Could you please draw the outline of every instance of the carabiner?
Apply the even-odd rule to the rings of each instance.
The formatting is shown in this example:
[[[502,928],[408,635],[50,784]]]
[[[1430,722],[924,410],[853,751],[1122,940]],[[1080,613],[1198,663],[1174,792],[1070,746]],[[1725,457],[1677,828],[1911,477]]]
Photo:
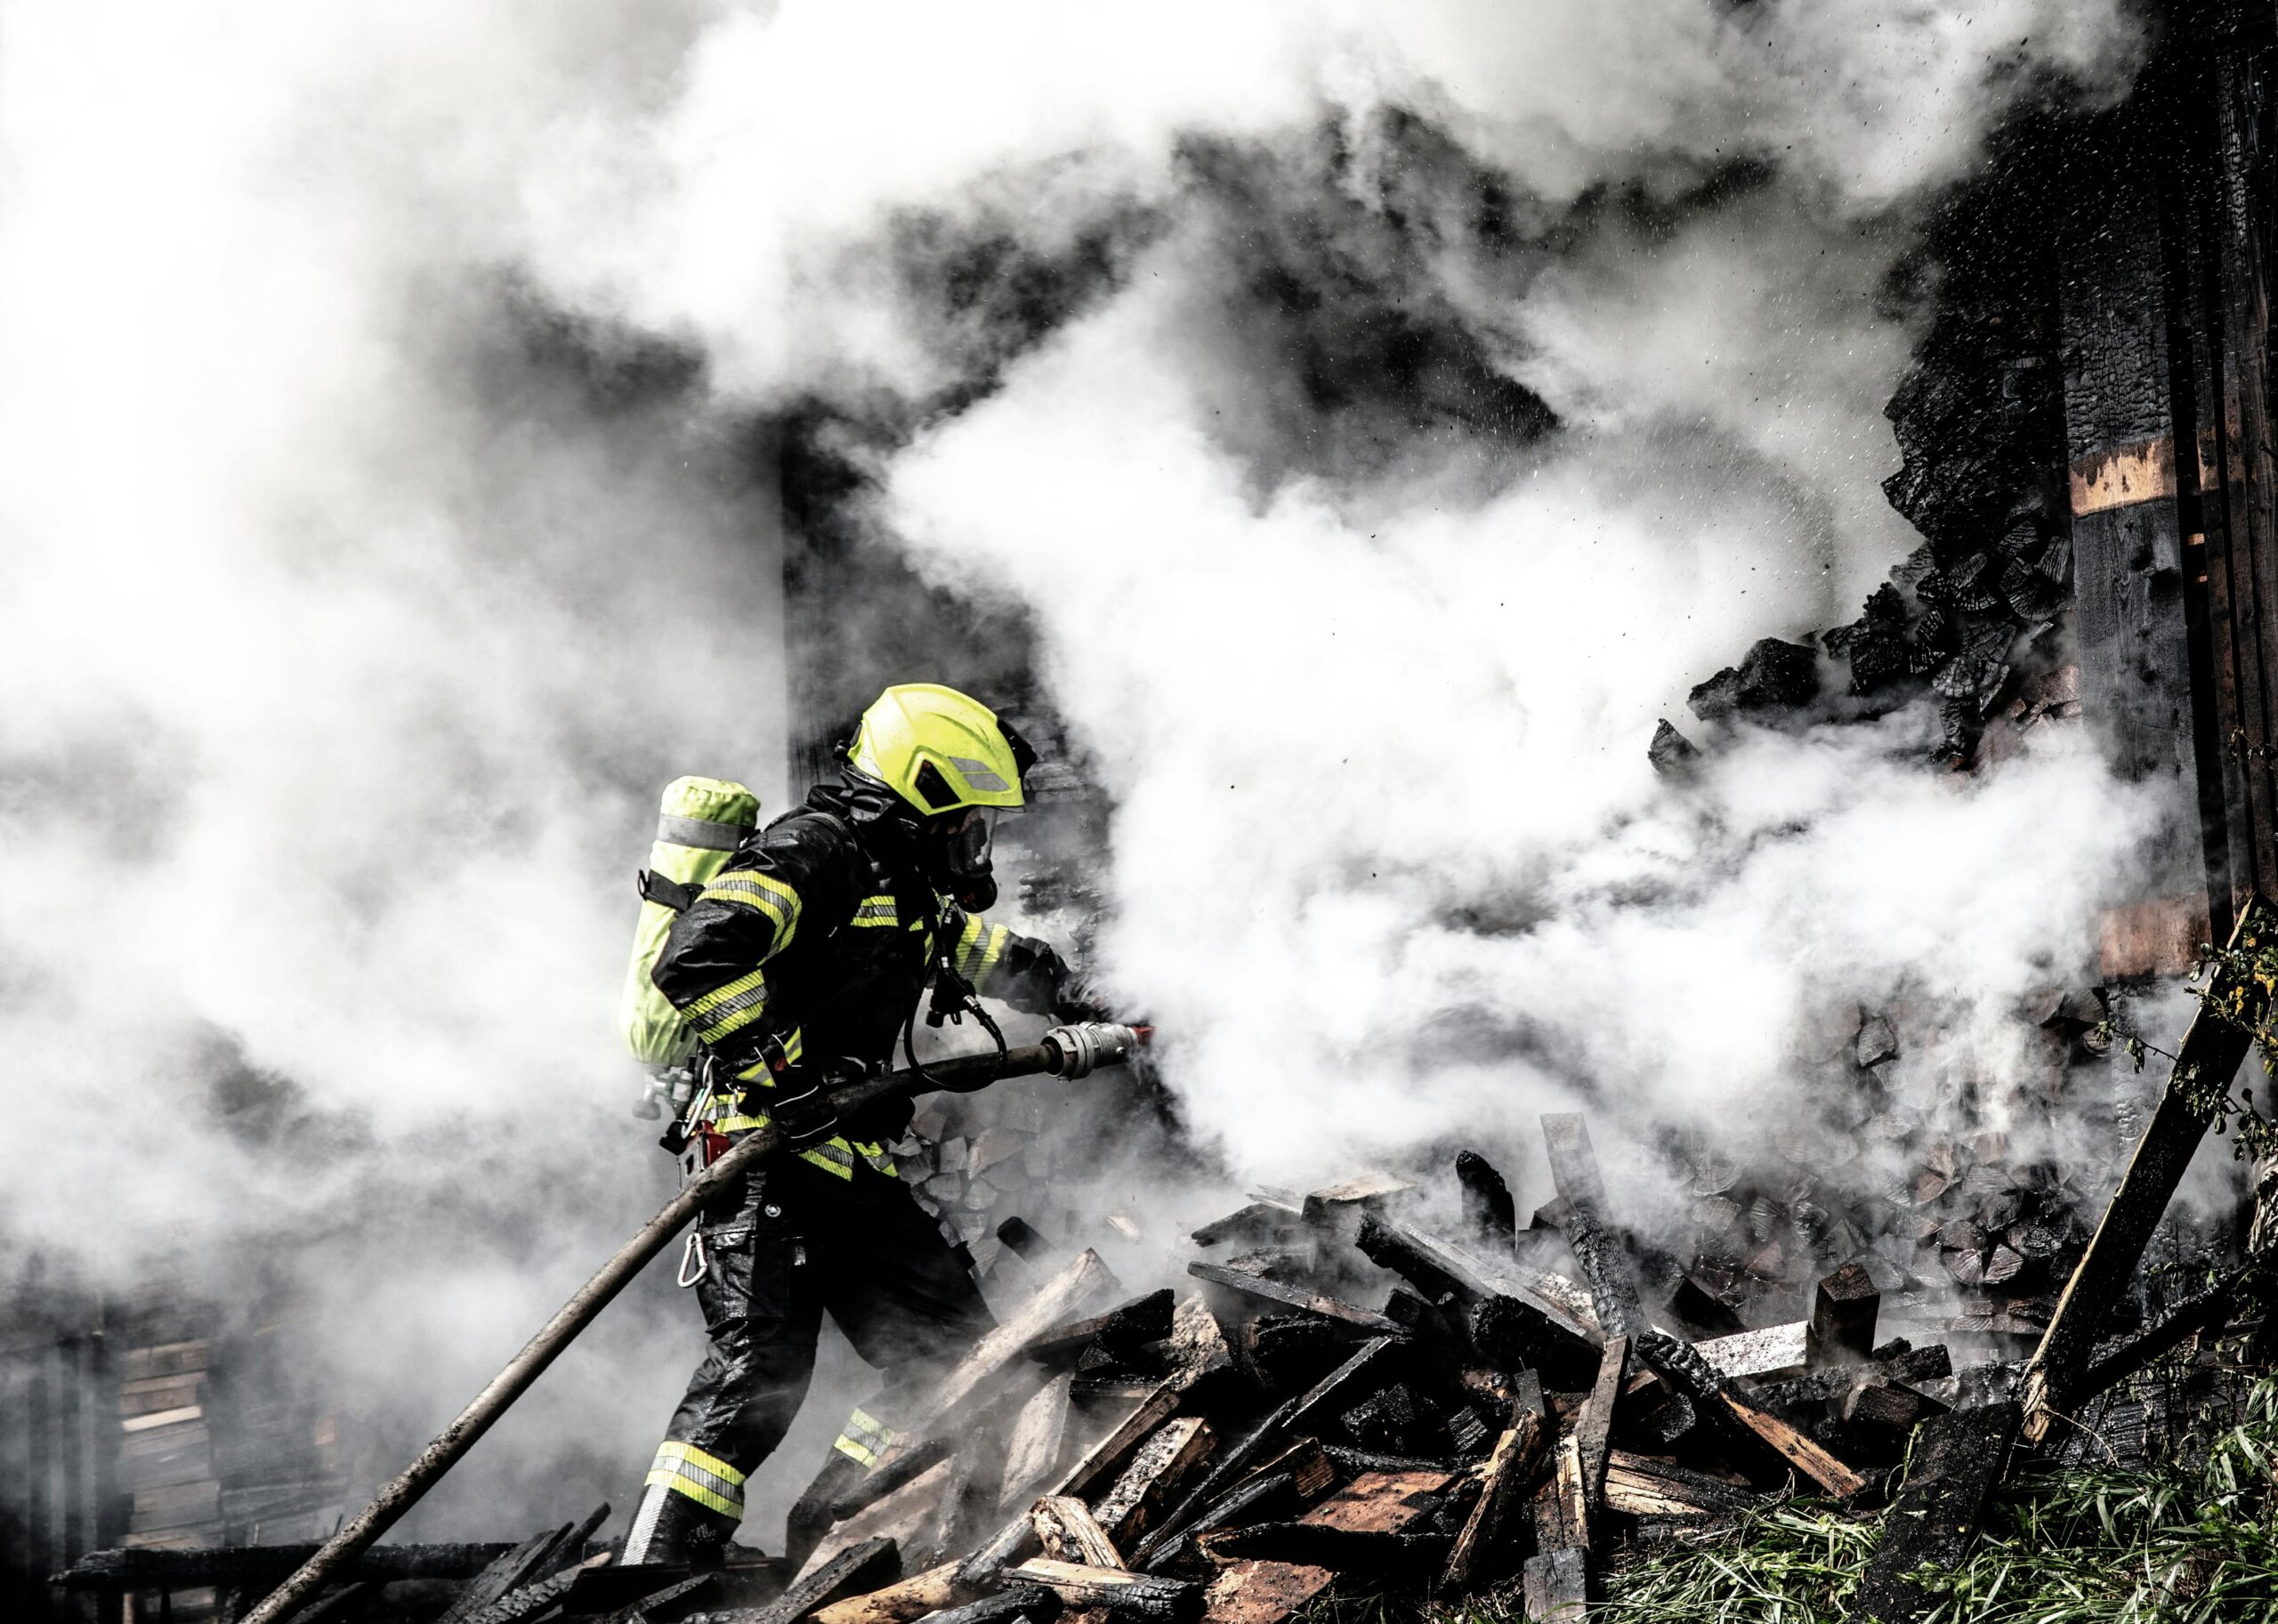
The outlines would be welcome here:
[[[683,1256],[676,1277],[676,1285],[683,1289],[691,1289],[701,1281],[708,1269],[708,1261],[700,1231],[691,1229],[685,1240]]]

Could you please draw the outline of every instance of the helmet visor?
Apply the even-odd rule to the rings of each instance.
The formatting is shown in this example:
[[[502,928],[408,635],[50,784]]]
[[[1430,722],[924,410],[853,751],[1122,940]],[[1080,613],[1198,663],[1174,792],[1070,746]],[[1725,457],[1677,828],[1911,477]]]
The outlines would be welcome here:
[[[971,805],[949,824],[943,836],[943,852],[949,874],[958,880],[981,877],[990,874],[994,828],[998,808]]]

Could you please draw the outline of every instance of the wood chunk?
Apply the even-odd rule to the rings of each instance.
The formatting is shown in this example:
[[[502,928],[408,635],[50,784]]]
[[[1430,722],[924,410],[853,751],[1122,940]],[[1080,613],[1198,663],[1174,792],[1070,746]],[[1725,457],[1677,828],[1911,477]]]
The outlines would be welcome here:
[[[1310,1502],[1329,1490],[1337,1482],[1336,1471],[1322,1445],[1313,1437],[1304,1435],[1271,1454],[1252,1471],[1252,1477],[1269,1473],[1287,1473],[1291,1478],[1294,1490],[1301,1501]]]
[[[2222,1321],[2242,1297],[2248,1297],[2259,1277],[2270,1272],[2271,1264],[2252,1259],[2221,1280],[2181,1300],[2157,1321],[2130,1335],[2100,1340],[2075,1389],[2082,1401],[2105,1391],[2201,1330]]]
[[[1695,1343],[1692,1346],[1709,1365],[1727,1378],[1745,1377],[1774,1379],[1803,1373],[1808,1361],[1809,1321],[1794,1321]]]
[[[1243,1294],[1348,1323],[1381,1334],[1399,1334],[1404,1328],[1384,1315],[1324,1296],[1246,1273],[1236,1269],[1197,1261],[1188,1264],[1188,1273],[1194,1277],[1231,1289]]]
[[[1870,1483],[1864,1478],[1807,1435],[1757,1403],[1752,1397],[1737,1388],[1727,1387],[1717,1395],[1727,1412],[1829,1494],[1838,1499],[1850,1499],[1866,1491]]]
[[[1549,1429],[1540,1416],[1515,1405],[1511,1426],[1500,1434],[1487,1460],[1481,1491],[1452,1548],[1438,1588],[1442,1595],[1455,1595],[1493,1575],[1493,1558],[1498,1547],[1505,1543],[1511,1511],[1519,1500],[1542,1454]]]
[[[1380,1205],[1391,1198],[1416,1188],[1413,1181],[1384,1172],[1372,1172],[1312,1192],[1304,1198],[1301,1212],[1307,1224],[1321,1224],[1342,1212]]]
[[[666,1585],[601,1617],[598,1624],[662,1624],[686,1617],[703,1593],[716,1585],[721,1575],[715,1571],[692,1574],[676,1582]],[[564,1598],[563,1609],[565,1615],[591,1610],[578,1605],[579,1598],[574,1595]]]
[[[1531,1620],[1555,1620],[1556,1624],[1581,1624],[1589,1605],[1590,1571],[1587,1551],[1578,1546],[1548,1551],[1528,1559],[1524,1565],[1523,1596],[1526,1618]]]
[[[1009,1571],[1012,1580],[1040,1585],[1056,1592],[1065,1605],[1079,1608],[1101,1608],[1117,1616],[1159,1621],[1163,1624],[1185,1624],[1202,1616],[1202,1587],[1191,1582],[1133,1571],[1035,1558]]]
[[[957,1594],[955,1580],[957,1563],[950,1561],[885,1588],[833,1603],[815,1611],[816,1624],[903,1624],[953,1606]]]
[[[1583,1118],[1578,1113],[1547,1113],[1540,1119],[1559,1196],[1570,1205],[1563,1232],[1589,1288],[1600,1329],[1607,1335],[1631,1335],[1646,1329],[1632,1266],[1606,1212],[1603,1182]]]
[[[1544,1490],[1548,1502],[1538,1509],[1538,1545],[1545,1550],[1589,1547],[1594,1535],[1587,1477],[1578,1434],[1571,1428],[1562,1431],[1553,1458],[1553,1473]]]
[[[1013,1624],[1014,1620],[1025,1618],[1032,1624],[1053,1624],[1061,1618],[1063,1609],[1060,1596],[1054,1591],[1036,1584],[1015,1584],[997,1594],[931,1615],[926,1624]]]
[[[1039,1288],[1012,1317],[986,1334],[957,1369],[937,1387],[890,1449],[890,1457],[929,1434],[952,1432],[980,1402],[994,1396],[998,1378],[1022,1358],[1030,1342],[1054,1327],[1086,1312],[1117,1289],[1116,1278],[1096,1253],[1087,1248]]]
[[[1217,1439],[1207,1422],[1198,1417],[1181,1417],[1167,1422],[1136,1450],[1118,1482],[1097,1503],[1096,1516],[1114,1540],[1127,1544],[1144,1533],[1164,1507],[1215,1449]]]
[[[2103,1321],[2123,1291],[2207,1130],[2190,1091],[2201,1081],[2225,1088],[2247,1055],[2250,1031],[2201,1008],[2196,1013],[2181,1045],[2169,1081],[2085,1253],[2069,1280],[2023,1381],[2024,1438],[2039,1443],[2056,1418],[2072,1413],[2085,1398],[2080,1389]],[[2221,966],[2209,979],[2201,1003],[2232,1008],[2250,1027],[2258,1022],[2267,1002],[2267,990]],[[2239,951],[2278,926],[2278,918],[2258,896],[2241,909],[2229,945]]]
[[[1617,1450],[1610,1452],[1603,1499],[1608,1511],[1633,1516],[1663,1518],[1727,1515],[1763,1507],[1774,1498],[1690,1470],[1670,1461]]]
[[[1503,1176],[1487,1159],[1468,1149],[1458,1151],[1453,1168],[1462,1192],[1462,1209],[1466,1228],[1494,1244],[1507,1245],[1516,1236],[1515,1208],[1513,1196]]]
[[[1450,1543],[1443,1535],[1377,1530],[1353,1530],[1300,1521],[1261,1523],[1216,1531],[1200,1539],[1213,1560],[1267,1560],[1320,1566],[1377,1579],[1397,1579],[1428,1563],[1436,1566]]]
[[[1072,1373],[1064,1372],[1054,1378],[1022,1406],[1014,1423],[1009,1437],[999,1510],[1026,1505],[1058,1474],[1067,1444]]]
[[[949,1471],[922,1544],[928,1560],[937,1560],[965,1551],[993,1518],[1000,1501],[1006,1456],[995,1427],[987,1425],[969,1431],[950,1459]]]
[[[901,1560],[897,1542],[889,1538],[871,1538],[845,1547],[797,1580],[777,1600],[760,1611],[755,1624],[795,1624],[810,1613],[834,1602],[874,1590],[900,1579]]]
[[[1189,1237],[1196,1245],[1207,1247],[1231,1240],[1240,1240],[1258,1245],[1282,1244],[1301,1232],[1302,1216],[1283,1205],[1258,1200],[1191,1232]]]
[[[1025,1351],[1029,1357],[1044,1362],[1075,1356],[1095,1343],[1118,1346],[1139,1345],[1168,1337],[1172,1332],[1175,1294],[1167,1288],[1130,1300],[1103,1313],[1090,1315],[1044,1330],[1030,1342]]]
[[[1593,1522],[1603,1507],[1604,1479],[1615,1409],[1628,1376],[1629,1340],[1625,1335],[1609,1337],[1603,1353],[1598,1377],[1588,1398],[1575,1418],[1575,1449],[1587,1521]]]
[[[1118,1570],[1126,1565],[1112,1538],[1081,1499],[1068,1496],[1046,1496],[1038,1499],[1029,1515],[1046,1558]]]
[[[1284,1563],[1237,1561],[1219,1573],[1206,1591],[1205,1617],[1213,1624],[1281,1624],[1329,1588],[1337,1576],[1328,1568]]]
[[[1992,1489],[2000,1479],[2021,1423],[2022,1406],[2006,1401],[1937,1418],[1924,1425],[1914,1451],[1912,1469],[1886,1516],[1882,1539],[1856,1593],[1850,1618],[1886,1624],[1910,1624],[1927,1609],[1932,1599],[1913,1577],[1922,1567],[1949,1568],[1964,1557]]]
[[[951,1462],[945,1458],[891,1493],[830,1528],[818,1541],[795,1571],[793,1588],[828,1567],[847,1551],[884,1539],[894,1544],[897,1555],[895,1571],[873,1580],[867,1588],[874,1588],[901,1578],[899,1553],[905,1547],[916,1552],[930,1533],[951,1472]]]
[[[1862,1361],[1871,1357],[1880,1295],[1863,1266],[1854,1260],[1821,1280],[1816,1286],[1807,1338],[1807,1361],[1814,1366],[1844,1361]]]
[[[1224,1329],[1200,1292],[1193,1292],[1177,1304],[1174,1311],[1167,1338],[1171,1358],[1180,1375],[1191,1386],[1215,1380],[1235,1369],[1235,1361]]]

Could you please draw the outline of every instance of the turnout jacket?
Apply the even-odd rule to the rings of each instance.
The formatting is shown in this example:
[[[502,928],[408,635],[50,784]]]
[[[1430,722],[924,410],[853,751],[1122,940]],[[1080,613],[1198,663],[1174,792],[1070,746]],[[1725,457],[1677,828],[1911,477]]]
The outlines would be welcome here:
[[[948,945],[952,964],[979,991],[1027,1013],[1052,1014],[1068,968],[1050,945],[988,924],[934,891],[852,790],[824,786],[811,792],[806,804],[749,835],[674,924],[651,977],[706,1046],[763,1090],[774,1083],[756,1053],[768,1036],[779,1039],[792,1063],[823,1064],[844,1056],[871,1066],[891,1062],[895,1042],[933,974],[937,941]],[[851,1179],[858,1159],[885,1173],[893,1170],[881,1146],[839,1136],[802,1151],[804,1159]],[[708,1127],[729,1135],[763,1126],[768,1118],[723,1095],[707,1108]]]

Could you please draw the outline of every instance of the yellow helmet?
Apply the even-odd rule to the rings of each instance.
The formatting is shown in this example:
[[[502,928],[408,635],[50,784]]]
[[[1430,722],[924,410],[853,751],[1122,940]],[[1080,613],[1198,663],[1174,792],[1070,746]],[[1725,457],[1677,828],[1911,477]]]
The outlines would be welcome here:
[[[985,706],[961,692],[939,684],[916,683],[889,686],[864,714],[846,759],[851,768],[886,786],[927,817],[963,807],[1018,807],[1023,804],[1022,777],[1036,757],[1024,740]]]

